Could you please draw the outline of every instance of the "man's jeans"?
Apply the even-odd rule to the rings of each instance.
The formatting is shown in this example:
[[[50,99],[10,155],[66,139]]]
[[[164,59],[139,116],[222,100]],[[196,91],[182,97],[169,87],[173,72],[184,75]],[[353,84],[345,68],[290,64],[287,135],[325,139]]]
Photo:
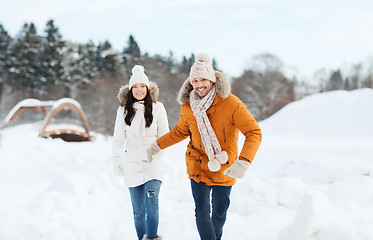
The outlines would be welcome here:
[[[195,210],[196,222],[198,230],[201,240],[220,240],[222,236],[222,232],[223,228],[226,218],[226,213],[230,204],[230,195],[232,186],[207,186],[204,182],[197,183],[193,180],[191,180],[191,184],[192,192],[194,198],[195,204]],[[212,197],[212,213],[210,217],[210,195],[212,191],[211,199]]]
[[[157,180],[151,180],[141,185],[136,187],[130,187],[129,190],[131,198],[133,210],[135,226],[138,238],[142,239],[144,234],[147,234],[147,238],[156,238],[159,236],[157,234],[159,218],[159,210],[158,199],[161,183],[161,181]]]

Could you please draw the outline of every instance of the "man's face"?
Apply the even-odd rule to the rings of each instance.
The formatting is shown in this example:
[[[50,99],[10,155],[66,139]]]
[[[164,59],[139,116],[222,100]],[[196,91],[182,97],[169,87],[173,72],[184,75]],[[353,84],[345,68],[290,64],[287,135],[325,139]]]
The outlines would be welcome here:
[[[192,80],[192,84],[193,88],[197,94],[198,94],[200,98],[202,98],[207,95],[208,92],[212,89],[213,83],[212,81],[206,79],[200,78],[196,78]]]

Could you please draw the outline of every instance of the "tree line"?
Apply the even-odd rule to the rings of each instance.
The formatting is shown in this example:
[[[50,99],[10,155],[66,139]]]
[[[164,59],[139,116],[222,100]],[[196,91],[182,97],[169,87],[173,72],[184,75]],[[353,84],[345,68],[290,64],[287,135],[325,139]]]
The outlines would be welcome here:
[[[39,35],[35,26],[33,23],[25,23],[16,37],[11,37],[0,23],[0,76],[1,82],[9,84],[15,89],[25,89],[30,90],[36,93],[47,91],[49,87],[58,84],[65,86],[67,90],[73,85],[78,84],[87,84],[101,74],[122,75],[124,71],[123,65],[131,57],[140,57],[142,53],[138,44],[132,35],[129,36],[127,46],[120,52],[114,49],[108,40],[101,42],[97,45],[91,41],[84,43],[76,43],[64,40],[53,20],[49,20],[47,23],[42,35]],[[191,66],[194,60],[194,53],[189,57],[184,56],[180,62],[176,60],[171,50],[168,56],[162,56],[158,54],[153,57],[165,63],[170,70],[181,73],[188,73]],[[216,62],[214,58],[213,62],[216,67]]]
[[[44,100],[57,99],[63,97],[71,97],[83,103],[90,123],[95,131],[111,134],[113,122],[111,115],[115,115],[115,109],[117,105],[116,94],[117,88],[127,82],[133,65],[138,64],[144,65],[151,80],[157,82],[161,91],[160,100],[164,102],[168,111],[171,126],[177,123],[179,107],[174,99],[182,83],[186,78],[195,58],[194,52],[177,60],[171,49],[167,56],[156,54],[151,56],[147,53],[143,53],[133,35],[129,36],[125,47],[120,51],[114,49],[108,40],[95,44],[92,40],[85,43],[78,43],[65,40],[53,20],[48,20],[42,34],[39,35],[34,23],[25,23],[19,32],[15,37],[10,36],[4,27],[0,24],[0,103],[1,117],[16,103],[26,97],[32,97]],[[344,72],[340,69],[328,71],[324,69],[319,70],[313,76],[318,84],[313,85],[294,76],[286,76],[284,72],[284,63],[275,55],[264,53],[253,57],[240,76],[232,79],[232,92],[240,98],[259,121],[268,117],[290,102],[312,93],[342,89],[349,90],[366,87],[373,88],[373,68],[360,63],[352,66],[348,72]],[[215,69],[220,70],[217,61],[213,58],[212,63]]]

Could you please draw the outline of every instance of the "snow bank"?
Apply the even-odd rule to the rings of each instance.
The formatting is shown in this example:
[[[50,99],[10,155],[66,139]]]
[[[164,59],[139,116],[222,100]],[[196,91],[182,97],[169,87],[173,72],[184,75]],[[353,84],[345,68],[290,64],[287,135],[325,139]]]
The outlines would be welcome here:
[[[244,240],[248,239],[265,240],[372,240],[373,204],[373,135],[369,134],[371,129],[367,121],[373,118],[371,107],[373,92],[369,88],[350,92],[340,91],[314,95],[286,107],[271,118],[260,123],[263,131],[263,142],[254,161],[243,180],[238,180],[232,190],[230,207],[223,235],[224,239]],[[0,153],[0,239],[24,240],[44,239],[53,240],[107,239],[114,240],[136,238],[129,194],[121,179],[113,175],[110,155],[112,138],[97,134],[95,141],[78,143],[37,137],[38,124],[26,124],[1,130],[2,142]],[[165,153],[165,178],[160,195],[160,219],[159,232],[166,239],[174,239],[177,235],[186,240],[199,239],[194,220],[194,205],[186,170],[184,156],[187,140],[169,148]],[[348,123],[354,123],[353,130],[345,130]],[[319,122],[318,127],[307,124]],[[330,114],[322,120],[322,114]],[[244,139],[240,134],[240,146]],[[346,124],[336,124],[339,120]]]
[[[373,136],[373,89],[361,89],[353,91],[345,91],[341,90],[308,96],[301,100],[289,104],[272,116],[261,123],[261,125],[269,134],[277,134],[311,136],[346,137],[369,137]]]
[[[333,239],[344,240],[354,240],[353,231],[350,222],[340,217],[334,206],[326,196],[317,192],[312,193],[308,191],[304,196],[298,208],[293,221],[289,228],[281,233],[278,239],[281,240],[305,240],[310,239],[329,240]]]

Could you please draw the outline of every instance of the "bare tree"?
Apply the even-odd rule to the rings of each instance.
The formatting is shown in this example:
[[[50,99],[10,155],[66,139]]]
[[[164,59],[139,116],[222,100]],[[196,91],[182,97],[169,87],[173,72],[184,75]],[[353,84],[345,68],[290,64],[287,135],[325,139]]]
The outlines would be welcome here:
[[[247,70],[251,70],[257,72],[263,72],[261,73],[268,72],[281,72],[283,69],[284,65],[280,58],[272,54],[267,53],[263,53],[257,55],[252,58],[248,65],[248,66]]]

